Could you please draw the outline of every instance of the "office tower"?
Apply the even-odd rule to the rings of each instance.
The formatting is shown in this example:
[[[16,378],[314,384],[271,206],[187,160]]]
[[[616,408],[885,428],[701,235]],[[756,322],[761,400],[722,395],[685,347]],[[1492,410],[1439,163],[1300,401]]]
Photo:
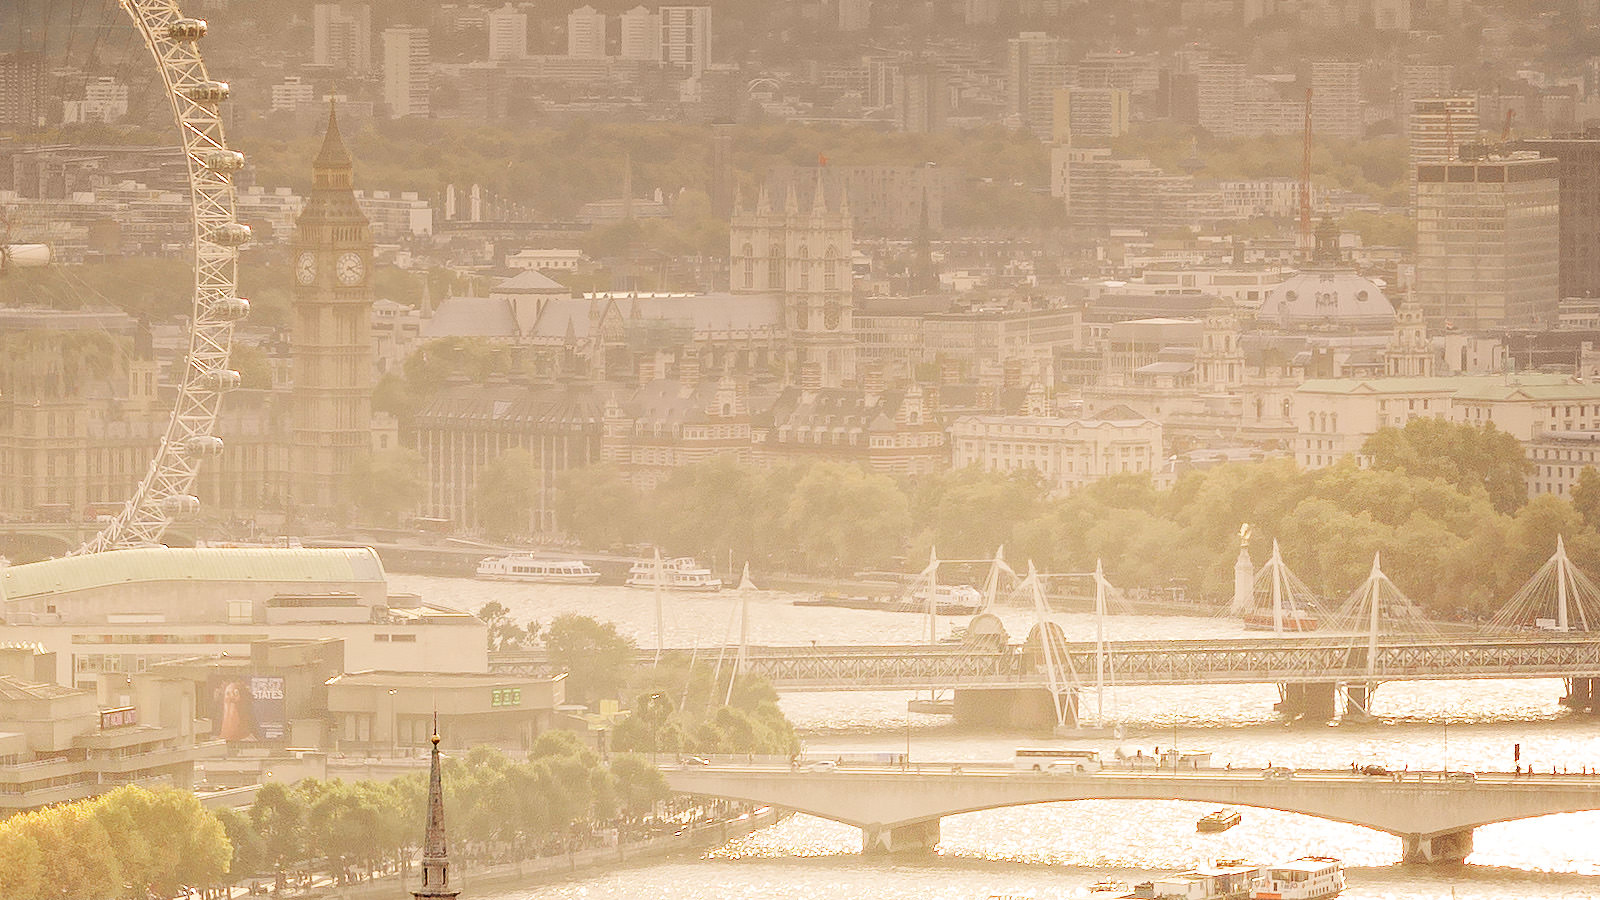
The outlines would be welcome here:
[[[586,5],[575,10],[568,15],[567,52],[568,57],[591,58],[603,58],[606,54],[606,17],[591,6]]]
[[[1029,129],[1042,139],[1048,140],[1053,130],[1054,98],[1056,89],[1072,83],[1074,70],[1068,63],[1069,46],[1064,39],[1051,37],[1041,32],[1024,32],[1008,41],[1007,94],[1008,114],[1021,126]]]
[[[508,3],[502,7],[488,14],[489,45],[488,53],[490,61],[520,60],[527,56],[527,15]]]
[[[701,75],[708,63],[711,40],[711,8],[707,6],[661,6],[658,11],[660,26],[660,58],[663,63],[685,67],[695,76]]]
[[[367,3],[319,3],[313,7],[313,35],[312,64],[360,75],[369,74],[372,70],[371,9]]]
[[[1521,144],[1557,161],[1557,173],[1560,202],[1559,217],[1559,291],[1562,298],[1600,297],[1600,130],[1583,134],[1525,141]]]
[[[427,117],[430,113],[430,47],[428,30],[419,27],[399,26],[383,30],[384,96],[391,117]]]
[[[42,53],[33,51],[0,54],[0,128],[29,130],[40,126],[43,112],[45,60]]]
[[[1418,166],[1416,176],[1418,239],[1415,297],[1430,322],[1463,329],[1552,327],[1556,321],[1559,292],[1559,194],[1557,161],[1527,153],[1474,161],[1429,162]]]
[[[1341,139],[1352,139],[1361,136],[1363,123],[1360,84],[1362,63],[1351,61],[1322,60],[1311,63],[1312,113],[1313,130],[1317,136]]]
[[[641,5],[620,14],[620,58],[628,60],[651,62],[660,62],[661,29],[659,16]]]

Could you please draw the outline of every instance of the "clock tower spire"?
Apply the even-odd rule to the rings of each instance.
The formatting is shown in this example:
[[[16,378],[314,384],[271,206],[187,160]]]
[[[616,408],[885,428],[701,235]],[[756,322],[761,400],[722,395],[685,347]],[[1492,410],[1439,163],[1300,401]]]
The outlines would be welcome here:
[[[331,106],[323,144],[313,163],[313,189],[298,219],[292,246],[294,279],[292,336],[293,424],[291,452],[290,501],[298,508],[320,517],[334,516],[348,501],[348,477],[356,458],[370,451],[372,368],[370,313],[373,297],[370,274],[373,246],[370,224],[357,203],[353,188],[353,163],[338,127],[336,111]]]

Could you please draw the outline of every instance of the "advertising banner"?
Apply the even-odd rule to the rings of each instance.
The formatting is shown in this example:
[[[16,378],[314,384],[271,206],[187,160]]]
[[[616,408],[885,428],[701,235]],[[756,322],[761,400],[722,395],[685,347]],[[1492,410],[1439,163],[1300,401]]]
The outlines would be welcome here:
[[[208,680],[208,692],[211,699],[210,714],[216,736],[228,742],[280,741],[285,738],[286,719],[284,678],[279,676],[215,674]]]

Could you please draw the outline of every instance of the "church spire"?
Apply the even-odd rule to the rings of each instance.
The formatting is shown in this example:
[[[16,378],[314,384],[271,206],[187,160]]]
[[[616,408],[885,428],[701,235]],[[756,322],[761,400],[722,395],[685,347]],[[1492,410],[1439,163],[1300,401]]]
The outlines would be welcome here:
[[[441,739],[438,729],[437,714],[435,713],[431,739],[432,745],[429,784],[427,821],[422,850],[422,885],[411,892],[415,900],[454,900],[460,893],[459,889],[451,887],[449,879],[448,847],[445,833],[440,751],[439,746]]]

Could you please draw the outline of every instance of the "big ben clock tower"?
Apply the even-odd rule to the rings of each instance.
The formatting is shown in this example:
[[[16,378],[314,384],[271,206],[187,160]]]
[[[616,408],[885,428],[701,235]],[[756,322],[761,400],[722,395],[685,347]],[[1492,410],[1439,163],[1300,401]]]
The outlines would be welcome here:
[[[301,512],[336,517],[349,501],[348,479],[355,459],[371,450],[372,362],[370,324],[373,241],[368,220],[358,207],[352,185],[352,160],[342,140],[331,108],[325,138],[313,165],[314,187],[297,221],[291,259],[294,280],[292,337],[294,426],[291,445],[290,500]]]

